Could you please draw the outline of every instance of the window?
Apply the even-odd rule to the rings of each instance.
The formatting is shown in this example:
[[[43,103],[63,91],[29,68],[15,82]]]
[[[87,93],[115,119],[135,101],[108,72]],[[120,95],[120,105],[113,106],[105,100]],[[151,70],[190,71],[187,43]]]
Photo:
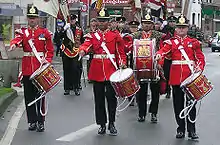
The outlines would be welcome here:
[[[212,0],[209,0],[210,3],[212,3]]]
[[[196,0],[193,0],[193,3],[196,3]]]
[[[0,16],[0,37],[4,38],[3,39],[5,44],[9,44],[11,39],[12,29],[12,17],[8,16]]]
[[[192,16],[192,23],[194,26],[195,22],[195,13],[193,13]]]
[[[200,21],[201,17],[200,19],[200,14],[198,14],[198,26],[200,26]]]

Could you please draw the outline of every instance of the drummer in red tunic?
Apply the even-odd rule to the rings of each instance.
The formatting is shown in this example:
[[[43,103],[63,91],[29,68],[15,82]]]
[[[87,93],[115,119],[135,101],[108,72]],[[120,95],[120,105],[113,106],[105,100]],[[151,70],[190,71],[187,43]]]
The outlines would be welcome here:
[[[94,55],[90,65],[88,76],[89,80],[93,80],[93,90],[95,99],[95,108],[96,122],[100,127],[97,133],[101,135],[106,133],[106,129],[107,117],[105,108],[105,98],[107,99],[108,109],[108,115],[109,119],[108,130],[110,131],[110,135],[117,135],[117,131],[114,124],[116,112],[117,100],[115,96],[115,92],[109,81],[110,77],[116,70],[116,69],[110,59],[111,56],[115,62],[121,67],[124,67],[126,63],[126,57],[124,51],[123,45],[123,41],[118,31],[113,31],[108,29],[109,23],[109,16],[106,10],[102,9],[99,13],[99,15],[97,18],[99,22],[99,28],[96,32],[88,33],[85,37],[85,42],[80,46],[80,50],[79,55],[82,56],[91,51]],[[104,49],[105,45],[110,53],[109,56]]]
[[[171,55],[172,65],[171,63],[170,73],[170,77],[169,84],[172,85],[173,91],[173,101],[175,116],[178,127],[177,126],[177,131],[176,138],[184,138],[185,136],[185,119],[181,119],[179,116],[180,112],[184,109],[184,101],[185,103],[184,93],[180,87],[181,83],[187,78],[191,75],[191,71],[188,65],[188,63],[192,66],[195,72],[200,71],[204,69],[205,63],[204,55],[201,50],[199,41],[197,39],[191,38],[187,36],[188,26],[188,20],[182,15],[178,17],[176,27],[176,35],[169,40],[166,40],[165,43],[164,47],[157,52],[156,56],[156,60],[160,60],[162,56]],[[187,116],[187,127],[188,137],[192,139],[198,139],[198,135],[196,134],[195,123],[190,122]],[[189,114],[189,117],[193,120],[195,119],[196,115],[196,110],[195,106],[194,106]],[[179,49],[183,49],[185,52],[187,56],[188,54],[189,61],[186,60],[184,56]]]
[[[51,33],[45,28],[42,28],[38,26],[38,10],[35,6],[31,5],[33,6],[28,7],[27,12],[28,23],[28,27],[24,29],[24,27],[20,29],[15,31],[16,35],[14,39],[12,41],[11,39],[10,47],[9,51],[11,51],[18,47],[23,46],[24,56],[22,59],[22,70],[24,86],[24,94],[25,102],[27,113],[27,117],[29,125],[29,129],[30,131],[35,130],[39,132],[45,131],[44,130],[44,117],[40,114],[40,109],[44,109],[44,105],[40,106],[40,101],[34,104],[36,105],[27,106],[27,103],[28,104],[40,96],[37,88],[33,85],[31,80],[29,79],[32,74],[40,67],[40,63],[33,53],[32,49],[27,41],[32,39],[37,51],[38,55],[43,58],[41,63],[51,63],[53,56],[53,52],[54,50],[51,37]]]

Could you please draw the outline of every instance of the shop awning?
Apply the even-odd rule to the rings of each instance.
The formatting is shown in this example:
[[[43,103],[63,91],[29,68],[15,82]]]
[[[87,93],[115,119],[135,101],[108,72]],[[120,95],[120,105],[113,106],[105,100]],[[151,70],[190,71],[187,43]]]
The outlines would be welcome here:
[[[0,15],[7,16],[23,16],[23,10],[17,5],[10,3],[4,3],[0,4]]]
[[[208,8],[203,8],[202,11],[202,15],[213,15],[214,13],[214,9]]]

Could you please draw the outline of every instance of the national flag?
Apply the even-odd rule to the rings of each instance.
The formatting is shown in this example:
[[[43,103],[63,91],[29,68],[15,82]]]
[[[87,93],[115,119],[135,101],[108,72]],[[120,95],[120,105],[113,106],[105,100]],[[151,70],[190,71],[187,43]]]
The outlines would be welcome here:
[[[148,5],[151,10],[151,14],[156,17],[160,17],[162,11],[163,14],[163,17],[165,20],[166,16],[167,7],[166,2],[168,0],[148,0]]]
[[[54,17],[58,17],[57,16],[59,9],[59,4],[58,0],[51,0],[47,1],[43,0],[34,0],[33,3],[39,10],[49,14]]]

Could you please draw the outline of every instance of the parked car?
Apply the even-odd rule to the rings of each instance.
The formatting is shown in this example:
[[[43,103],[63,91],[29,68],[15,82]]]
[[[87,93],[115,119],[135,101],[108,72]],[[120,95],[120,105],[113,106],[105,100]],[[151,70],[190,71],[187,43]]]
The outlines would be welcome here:
[[[211,47],[211,51],[214,52],[216,51],[214,50],[216,50],[220,51],[220,35],[219,37],[218,32],[215,32],[212,38]]]

